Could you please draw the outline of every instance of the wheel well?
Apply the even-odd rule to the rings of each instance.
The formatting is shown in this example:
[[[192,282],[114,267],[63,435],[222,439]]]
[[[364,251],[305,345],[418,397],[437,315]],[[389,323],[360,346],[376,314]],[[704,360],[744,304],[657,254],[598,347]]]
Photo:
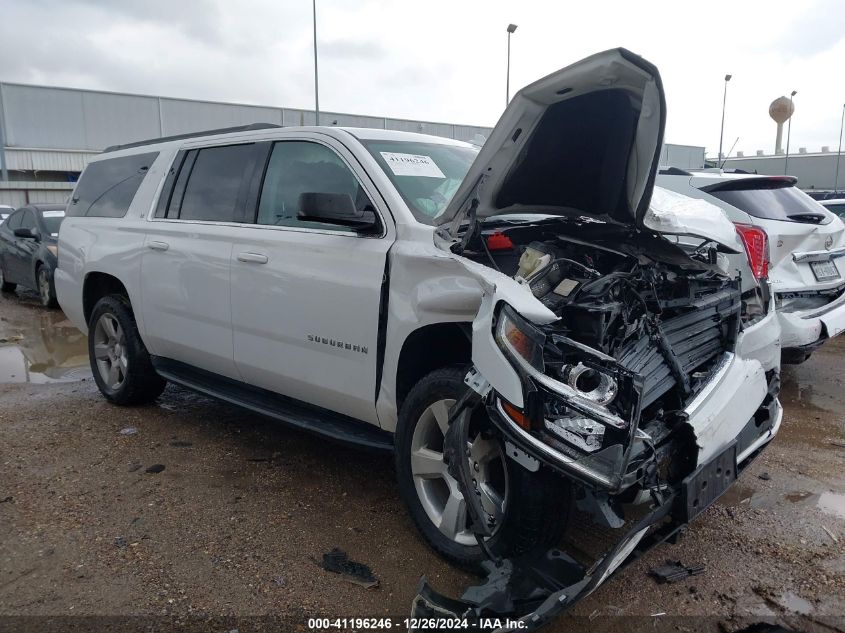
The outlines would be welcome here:
[[[420,379],[435,369],[451,365],[467,363],[471,362],[471,323],[441,323],[425,326],[414,331],[406,339],[400,353],[396,381],[396,404],[398,409],[409,392]]]
[[[89,274],[85,280],[83,288],[83,306],[84,316],[86,323],[89,321],[91,313],[95,305],[102,297],[115,294],[124,296],[128,298],[128,293],[125,287],[120,280],[113,276],[105,273],[94,272]]]

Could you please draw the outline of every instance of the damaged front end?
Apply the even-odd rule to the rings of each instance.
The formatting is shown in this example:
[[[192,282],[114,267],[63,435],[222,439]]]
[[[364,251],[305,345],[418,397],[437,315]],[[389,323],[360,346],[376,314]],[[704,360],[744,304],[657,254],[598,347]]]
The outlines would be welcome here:
[[[743,251],[734,229],[718,209],[663,195],[652,196],[665,119],[665,102],[657,68],[626,50],[597,54],[530,85],[514,98],[440,220],[434,242],[452,254],[480,284],[484,293],[472,330],[472,369],[467,376],[468,394],[452,408],[443,454],[466,502],[469,526],[488,557],[486,581],[455,600],[439,595],[423,580],[413,608],[415,616],[450,616],[482,622],[484,617],[509,618],[511,623],[485,630],[531,630],[591,592],[621,565],[653,545],[673,537],[735,481],[738,472],[775,433],[780,422],[777,371],[738,353],[739,342],[754,318],[738,271],[729,269],[725,254]],[[503,518],[485,510],[467,455],[469,420],[482,409],[512,468],[559,478],[568,487],[570,503],[561,502],[558,516],[547,518],[569,526],[561,541],[502,558],[486,544]],[[664,234],[695,236],[702,241],[693,246],[667,239]]]
[[[413,611],[418,617],[449,614],[460,618],[511,617],[514,631],[540,625],[597,587],[630,556],[673,536],[735,480],[740,448],[735,430],[724,428],[700,450],[707,432],[697,421],[701,405],[717,383],[727,379],[731,369],[744,368],[739,392],[760,404],[766,398],[765,377],[758,362],[738,362],[733,353],[741,323],[740,282],[699,263],[690,271],[645,259],[645,247],[633,245],[640,255],[603,251],[601,244],[573,244],[559,224],[554,238],[520,247],[519,241],[537,233],[536,224],[503,230],[515,248],[522,250],[515,273],[506,269],[508,255],[502,255],[496,266],[514,277],[488,286],[473,328],[473,370],[467,375],[468,395],[454,406],[444,448],[450,471],[462,488],[471,527],[482,547],[502,519],[486,512],[465,455],[470,417],[482,406],[515,468],[552,470],[572,485],[575,508],[561,508],[561,521],[578,516],[582,523],[564,544],[502,560],[488,550],[487,581],[466,591],[459,602],[440,596],[423,580]],[[736,407],[758,434],[757,405]],[[605,542],[588,546],[581,540],[593,541],[600,532]]]
[[[554,309],[562,318],[540,325],[523,317],[504,297],[520,302],[506,282],[487,289],[473,332],[474,368],[467,374],[468,395],[453,406],[444,450],[450,473],[457,481],[467,503],[468,524],[490,559],[483,564],[487,577],[482,584],[467,589],[459,601],[441,596],[423,578],[412,609],[416,618],[454,617],[499,631],[535,629],[594,590],[617,569],[658,543],[671,539],[733,483],[740,471],[774,432],[779,421],[776,375],[765,375],[758,361],[744,361],[733,354],[740,325],[741,301],[737,280],[695,272],[686,298],[663,299],[654,278],[647,284],[658,292],[650,295],[631,281],[639,298],[618,296],[619,315],[607,317],[609,298],[591,301],[594,312],[584,323],[604,325],[580,329],[576,313],[589,308],[576,301]],[[573,508],[561,507],[559,519],[571,525],[563,542],[502,560],[484,544],[503,518],[489,513],[476,486],[467,452],[470,419],[483,407],[514,469],[550,469],[572,486]],[[727,382],[734,388],[720,398],[713,393]],[[708,284],[693,283],[703,274]],[[521,293],[531,286],[520,281]],[[543,319],[541,308],[533,316]]]

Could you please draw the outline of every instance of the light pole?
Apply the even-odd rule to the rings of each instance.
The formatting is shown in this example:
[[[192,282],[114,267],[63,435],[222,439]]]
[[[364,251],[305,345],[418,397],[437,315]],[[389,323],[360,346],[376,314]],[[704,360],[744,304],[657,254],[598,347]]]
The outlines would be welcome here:
[[[798,91],[792,90],[790,97],[790,111],[791,113],[788,123],[787,143],[786,150],[785,161],[784,174],[786,175],[788,171],[789,150],[790,146],[791,126],[792,117],[794,114],[793,99],[797,92]]]
[[[842,149],[843,125],[845,122],[845,104],[843,104],[843,110],[841,118],[840,130],[839,145],[837,156],[835,179],[834,193],[838,193],[838,182],[839,168]]]
[[[508,37],[507,44],[507,62],[506,85],[506,108],[510,100],[509,93],[510,60],[511,34],[513,34],[517,28],[517,25],[513,24],[509,24],[507,28]]]
[[[313,29],[314,61],[314,69],[315,109],[315,119],[316,125],[320,125],[319,95],[318,84],[318,67],[317,44],[317,30],[316,7],[316,0],[312,0],[313,14]]]
[[[722,116],[719,149],[718,158],[720,161],[723,157],[722,156],[723,139],[724,129],[725,113],[726,99],[727,83],[731,80],[732,76],[731,74],[726,74],[724,80],[723,105],[722,112]]]

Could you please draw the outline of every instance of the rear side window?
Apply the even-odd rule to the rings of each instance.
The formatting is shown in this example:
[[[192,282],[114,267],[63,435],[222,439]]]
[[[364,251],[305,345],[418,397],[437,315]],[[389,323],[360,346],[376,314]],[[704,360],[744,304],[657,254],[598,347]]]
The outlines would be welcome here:
[[[254,155],[254,144],[215,147],[200,149],[195,155],[189,154],[183,165],[176,183],[167,216],[168,218],[175,217],[174,206],[178,205],[178,218],[185,220],[196,220],[226,222],[234,222],[237,215],[237,211],[246,189],[246,175],[251,172]]]
[[[108,217],[124,217],[150,166],[157,157],[159,152],[147,153],[102,160],[91,163],[84,171],[76,188],[74,195],[67,209],[67,216]]]
[[[821,205],[792,184],[779,181],[756,182],[748,188],[741,188],[742,180],[731,182],[730,189],[705,189],[713,196],[755,217],[763,219],[816,223],[821,223],[831,220]]]

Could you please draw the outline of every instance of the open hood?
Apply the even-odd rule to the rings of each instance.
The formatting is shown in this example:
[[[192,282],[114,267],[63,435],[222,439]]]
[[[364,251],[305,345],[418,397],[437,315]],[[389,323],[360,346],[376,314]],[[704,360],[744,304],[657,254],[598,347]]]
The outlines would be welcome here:
[[[593,55],[531,84],[517,93],[503,114],[450,203],[436,220],[440,225],[450,222],[458,225],[477,199],[476,214],[482,218],[505,213],[526,212],[593,217],[615,222],[640,226],[649,204],[663,140],[665,117],[665,100],[659,73],[655,66],[621,47]]]

